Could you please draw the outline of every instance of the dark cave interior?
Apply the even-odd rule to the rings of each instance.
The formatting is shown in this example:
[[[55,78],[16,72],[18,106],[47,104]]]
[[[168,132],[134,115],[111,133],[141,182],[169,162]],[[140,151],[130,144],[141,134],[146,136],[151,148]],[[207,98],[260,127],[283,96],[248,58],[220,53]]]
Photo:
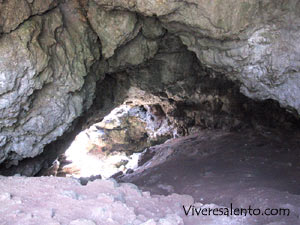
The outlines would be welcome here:
[[[188,136],[205,130],[231,132],[239,134],[245,133],[245,140],[248,132],[277,137],[279,138],[286,137],[294,138],[298,136],[300,125],[296,112],[284,110],[275,100],[268,99],[263,101],[253,100],[240,93],[238,83],[230,81],[223,75],[208,68],[203,67],[192,52],[188,51],[178,38],[166,33],[160,45],[158,53],[155,57],[138,66],[125,66],[108,73],[97,83],[96,94],[93,104],[90,109],[73,122],[72,126],[62,137],[46,146],[44,152],[38,157],[21,160],[16,167],[9,162],[1,165],[0,174],[5,175],[11,175],[18,174],[28,176],[40,176],[48,174],[47,170],[67,149],[80,131],[84,130],[94,124],[101,122],[110,111],[121,105],[129,105],[133,107],[153,106],[157,105],[167,119],[176,129],[177,137]],[[167,138],[162,138],[161,140],[151,143],[149,147],[156,144],[162,144]],[[167,74],[174,71],[177,76],[164,78],[164,73]],[[140,153],[144,149],[139,149]],[[167,139],[174,137],[168,136]]]
[[[184,225],[213,224],[278,225],[300,224],[300,71],[300,16],[300,0],[256,1],[240,0],[214,1],[190,0],[155,0],[151,1],[129,0],[0,0],[0,224],[8,225],[12,224],[99,225]],[[184,205],[189,206],[189,212],[199,214],[196,207],[209,209],[235,206],[241,208],[255,207],[259,209],[288,209],[289,215],[256,216],[196,217],[188,215]]]
[[[157,55],[141,65],[125,67],[108,73],[96,85],[96,95],[91,108],[73,122],[72,127],[62,136],[45,147],[45,151],[37,157],[21,160],[17,166],[10,163],[1,164],[0,174],[7,176],[19,175],[26,176],[42,176],[77,177],[83,185],[95,180],[113,178],[120,182],[129,182],[135,184],[144,191],[149,191],[153,194],[168,195],[174,193],[191,195],[197,201],[228,206],[229,202],[243,207],[244,202],[255,205],[260,197],[276,198],[268,201],[268,205],[278,205],[284,197],[277,192],[286,192],[292,195],[299,195],[300,147],[300,120],[294,112],[281,108],[278,102],[268,99],[263,101],[253,100],[240,93],[238,83],[230,81],[223,75],[201,65],[194,54],[188,51],[175,36],[165,35]],[[129,167],[127,157],[114,163],[115,170],[107,175],[96,173],[81,173],[82,168],[77,165],[67,168],[69,164],[76,164],[66,156],[66,152],[80,133],[94,126],[113,126],[114,121],[102,122],[111,111],[123,106],[129,109],[122,121],[127,124],[105,129],[107,142],[113,142],[108,151],[103,148],[88,150],[86,154],[97,158],[103,158],[120,153],[125,153],[126,157],[138,152],[140,157],[135,167]],[[157,139],[152,139],[145,129],[145,125],[154,127],[156,133],[161,127],[164,120],[169,131]],[[177,77],[163,77],[165,70],[177,73]],[[150,116],[150,120],[138,118],[142,113],[145,117]],[[130,115],[132,109],[137,111],[135,115]]]

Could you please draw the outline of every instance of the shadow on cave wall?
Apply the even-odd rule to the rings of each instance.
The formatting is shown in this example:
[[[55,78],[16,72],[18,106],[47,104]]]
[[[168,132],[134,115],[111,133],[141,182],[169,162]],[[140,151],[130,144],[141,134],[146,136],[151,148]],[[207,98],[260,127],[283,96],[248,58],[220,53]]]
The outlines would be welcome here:
[[[272,100],[259,101],[251,100],[240,93],[238,85],[227,79],[224,75],[202,66],[197,59],[194,53],[188,51],[178,38],[166,33],[159,44],[159,50],[155,56],[141,65],[115,69],[106,74],[104,80],[98,81],[94,102],[91,108],[75,121],[69,131],[52,143],[46,146],[42,154],[32,159],[26,159],[20,162],[18,166],[7,168],[4,162],[0,168],[0,174],[7,175],[19,174],[29,176],[44,175],[46,170],[69,146],[79,132],[100,121],[114,108],[124,103],[140,105],[147,104],[159,104],[170,121],[178,128],[179,136],[189,135],[203,129],[212,129],[232,131],[238,131],[250,129],[260,132],[274,132],[274,134],[299,131],[300,125],[300,120],[291,113],[280,107],[278,103]]]

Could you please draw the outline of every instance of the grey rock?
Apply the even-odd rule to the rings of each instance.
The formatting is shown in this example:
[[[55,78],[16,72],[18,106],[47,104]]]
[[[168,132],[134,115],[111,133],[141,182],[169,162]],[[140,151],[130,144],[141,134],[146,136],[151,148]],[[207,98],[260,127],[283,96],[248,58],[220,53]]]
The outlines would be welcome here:
[[[59,3],[55,0],[7,0],[0,3],[0,163],[6,160],[15,165],[24,158],[35,157],[43,151],[44,146],[63,134],[79,116],[92,105],[96,88],[96,81],[103,79],[106,72],[112,74],[122,71],[128,79],[129,86],[137,89],[135,93],[145,91],[161,98],[165,106],[164,110],[170,116],[175,105],[167,101],[184,102],[192,105],[209,104],[207,114],[222,112],[231,113],[229,99],[224,94],[207,92],[206,82],[211,86],[211,81],[229,79],[238,84],[242,93],[251,98],[259,100],[272,99],[299,116],[300,110],[300,46],[298,42],[300,35],[300,0],[225,0],[206,1],[202,0],[166,0],[152,1],[130,0],[96,0],[84,1],[70,0]],[[176,117],[186,118],[181,123],[202,123],[203,116],[192,110]],[[213,78],[206,81],[206,71],[198,66],[209,68]],[[236,124],[228,117],[226,123]],[[116,74],[116,80],[120,81],[121,74]]]
[[[119,172],[111,176],[110,178],[116,179],[122,177],[123,176],[123,172],[121,171],[119,171]]]
[[[149,39],[156,39],[163,36],[166,32],[166,31],[162,26],[162,25],[158,19],[150,17],[145,17],[143,21],[143,23],[142,32],[145,37]]]
[[[0,35],[3,31],[3,33],[8,33],[13,30],[17,28],[17,27],[31,16],[34,15],[40,14],[46,11],[51,9],[56,6],[58,1],[56,0],[33,0],[29,1],[23,0],[10,0],[8,1],[1,1],[0,4]]]
[[[80,11],[75,11],[80,7],[74,2],[70,1],[41,16],[34,16],[22,24],[15,30],[8,34],[4,34],[0,40],[0,65],[1,74],[0,91],[1,95],[0,102],[0,123],[1,135],[8,140],[2,148],[0,162],[6,159],[12,160],[33,157],[41,153],[44,146],[54,140],[64,132],[79,115],[91,105],[95,87],[96,80],[100,78],[90,67],[99,59],[100,53],[96,36],[86,22],[81,20]],[[90,84],[84,83],[86,79]]]
[[[241,92],[249,97],[260,100],[273,99],[279,102],[283,107],[296,110],[300,113],[299,86],[299,75],[300,69],[299,65],[300,49],[297,43],[300,33],[299,29],[300,19],[300,4],[299,0],[278,1],[274,2],[270,0],[263,1],[235,0],[229,0],[225,2],[220,0],[209,1],[197,0],[178,1],[174,0],[158,1],[125,1],[117,0],[112,2],[108,0],[94,0],[98,5],[111,10],[115,8],[137,12],[146,16],[157,16],[164,26],[169,32],[179,36],[188,49],[195,52],[198,58],[204,65],[222,73],[231,79],[241,83]]]
[[[108,60],[109,66],[109,72],[113,72],[119,69],[123,69],[130,66],[136,66],[146,61],[151,58],[157,53],[158,47],[157,41],[153,40],[149,40],[145,39],[142,35],[140,35],[126,45],[119,49],[113,57]]]
[[[100,175],[96,175],[94,176],[95,175],[88,177],[80,177],[79,180],[80,184],[82,185],[86,185],[89,183],[87,182],[92,182],[98,179],[102,179],[102,176]]]
[[[7,137],[5,136],[0,136],[0,147],[1,147],[5,145],[7,141]]]
[[[97,6],[94,1],[90,1],[88,12],[88,18],[94,30],[95,30],[101,41],[102,47],[102,53],[105,58],[108,58],[114,55],[114,51],[119,47],[124,44],[125,44],[136,36],[140,28],[137,17],[136,17],[135,13],[115,10],[113,11],[107,11],[102,8]]]

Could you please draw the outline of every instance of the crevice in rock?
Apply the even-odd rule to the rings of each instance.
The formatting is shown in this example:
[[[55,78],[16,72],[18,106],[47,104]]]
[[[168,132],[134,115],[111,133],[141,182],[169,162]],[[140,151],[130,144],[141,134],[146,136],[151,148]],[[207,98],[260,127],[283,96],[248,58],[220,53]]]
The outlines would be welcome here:
[[[141,107],[159,106],[163,114],[176,129],[176,133],[174,137],[194,134],[206,129],[239,132],[250,129],[260,133],[272,133],[276,134],[288,132],[299,132],[300,120],[280,107],[278,103],[272,100],[259,101],[251,100],[240,93],[238,84],[228,80],[224,75],[207,68],[200,64],[194,53],[189,52],[177,37],[166,33],[160,40],[158,50],[154,57],[139,65],[131,66],[122,69],[118,69],[114,72],[106,73],[105,78],[97,82],[96,95],[92,105],[81,117],[74,121],[70,130],[56,141],[46,146],[42,154],[32,159],[24,159],[15,167],[5,168],[5,163],[1,165],[1,174],[7,175],[20,174],[28,176],[53,175],[57,175],[57,169],[55,173],[51,172],[52,167],[58,169],[56,162],[65,160],[63,154],[79,132],[99,122],[113,109],[123,104]],[[162,143],[162,140],[151,145]]]
[[[192,1],[141,1],[73,0],[64,1],[40,0],[0,1],[0,11],[9,3],[8,11],[0,15],[0,51],[4,53],[0,60],[0,124],[0,175],[17,177],[7,178],[0,176],[2,187],[8,193],[0,193],[0,201],[12,203],[13,210],[7,210],[10,206],[6,203],[3,210],[12,211],[8,218],[18,218],[19,213],[27,221],[36,219],[38,214],[14,210],[29,203],[27,196],[18,197],[20,192],[28,194],[31,190],[22,191],[29,182],[36,180],[39,186],[31,188],[50,202],[49,206],[53,207],[53,196],[58,200],[57,209],[40,210],[52,219],[63,218],[59,223],[68,224],[61,203],[61,198],[69,198],[68,204],[80,200],[80,204],[90,203],[90,198],[124,206],[136,204],[132,209],[141,208],[141,204],[153,194],[170,195],[176,201],[176,193],[192,195],[183,198],[198,205],[212,204],[229,207],[231,203],[241,208],[246,205],[289,208],[291,217],[260,217],[220,218],[198,217],[196,222],[189,217],[178,217],[148,220],[134,211],[130,224],[164,224],[169,220],[173,224],[207,224],[206,218],[218,224],[295,224],[299,222],[300,188],[300,155],[299,78],[299,49],[297,43],[299,35],[299,3],[283,0],[279,3],[258,1],[231,1],[224,5],[219,1],[197,3]],[[67,218],[73,224],[85,223],[92,224],[99,223],[105,213],[102,208],[93,208],[91,212],[84,209],[86,219]],[[27,7],[12,20],[12,8],[19,3]],[[126,199],[124,193],[138,196],[140,202]],[[107,190],[115,192],[118,196],[108,195]],[[42,188],[47,186],[52,196]],[[137,185],[143,192],[127,182]],[[36,177],[24,178],[19,175]]]
[[[56,3],[56,1],[54,1],[52,6],[50,5],[48,9],[41,12],[37,12],[34,14],[29,15],[28,17],[23,19],[22,22],[21,22],[16,26],[12,28],[8,31],[6,32],[2,31],[2,27],[0,25],[0,38],[2,35],[6,35],[11,33],[17,30],[25,23],[35,17],[38,16],[46,15],[48,13],[54,10],[59,7],[59,4],[61,3]],[[30,5],[29,2],[28,4]],[[1,5],[1,1],[0,3]]]

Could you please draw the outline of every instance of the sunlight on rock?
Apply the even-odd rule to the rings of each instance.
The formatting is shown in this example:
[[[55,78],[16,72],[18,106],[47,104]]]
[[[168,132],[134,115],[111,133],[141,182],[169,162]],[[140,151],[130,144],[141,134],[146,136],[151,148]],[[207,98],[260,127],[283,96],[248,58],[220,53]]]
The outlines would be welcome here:
[[[121,105],[115,109],[100,122],[95,124],[78,134],[73,142],[65,153],[65,159],[68,164],[62,168],[62,172],[68,176],[81,177],[87,177],[101,175],[104,179],[108,178],[117,173],[126,173],[129,169],[133,170],[138,167],[139,155],[144,149],[154,144],[163,142],[168,139],[173,137],[173,133],[176,133],[176,129],[170,123],[162,109],[159,105],[134,106],[128,105]]]

